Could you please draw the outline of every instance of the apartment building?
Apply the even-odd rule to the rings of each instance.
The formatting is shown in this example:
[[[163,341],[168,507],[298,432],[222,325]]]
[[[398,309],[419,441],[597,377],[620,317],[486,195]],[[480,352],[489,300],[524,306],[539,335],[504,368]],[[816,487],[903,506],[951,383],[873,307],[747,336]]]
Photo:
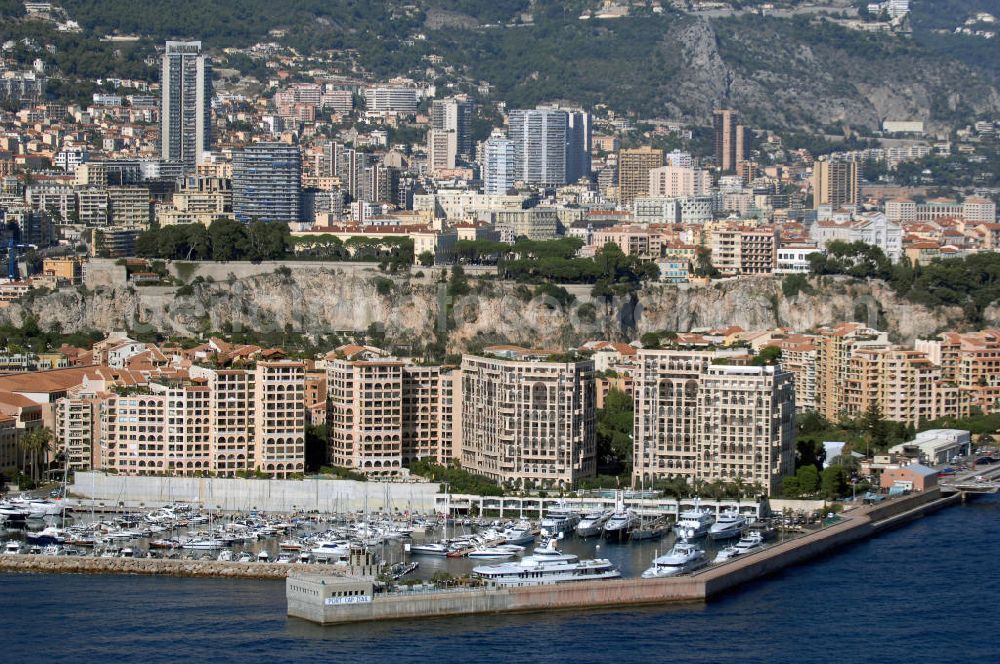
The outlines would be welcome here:
[[[849,359],[855,350],[866,347],[888,348],[888,338],[885,332],[881,332],[858,323],[844,323],[831,328],[821,328],[815,338],[816,352],[816,408],[827,420],[836,421],[847,408],[846,394],[844,388],[848,380],[850,366]]]
[[[259,362],[254,370],[215,370],[192,366],[189,377],[181,374],[156,378],[145,385],[127,386],[116,393],[99,392],[97,426],[91,430],[99,442],[92,458],[94,466],[123,474],[234,475],[238,472],[256,470],[280,479],[304,472],[305,445],[304,364],[300,362]],[[65,415],[67,441],[71,441],[73,427],[84,427],[87,395],[78,395],[56,409]]]
[[[847,377],[843,390],[846,415],[860,416],[875,405],[885,419],[917,426],[923,422],[946,416],[959,416],[967,413],[969,409],[963,408],[960,392],[954,384],[943,380],[941,368],[932,363],[925,353],[914,350],[870,347],[855,349],[848,360]]]
[[[455,407],[460,387],[457,373],[449,367],[416,364],[354,347],[344,347],[327,359],[327,386],[330,402],[328,421],[330,459],[333,464],[375,476],[400,476],[412,461],[423,458],[447,465],[456,456],[456,432],[460,426]]]
[[[799,412],[816,410],[817,402],[817,386],[816,377],[818,350],[817,346],[811,338],[797,335],[790,338],[779,341],[777,345],[782,350],[781,363],[783,368],[792,374],[794,383],[796,399],[796,407]]]
[[[710,193],[711,183],[710,173],[705,170],[668,165],[650,169],[649,174],[649,185],[647,193],[649,197],[681,197],[702,196]]]
[[[745,360],[747,355],[705,351],[640,350],[634,385],[635,402],[633,483],[647,485],[660,478],[681,477],[693,481],[742,481],[748,484],[758,483],[767,494],[775,491],[782,477],[794,469],[794,377],[780,367],[756,367],[717,363],[723,358],[730,362]]]
[[[99,439],[100,431],[100,413],[101,395],[83,393],[61,398],[55,402],[54,426],[52,430],[55,439],[66,455],[68,465],[71,470],[87,470],[100,465],[99,453],[101,448],[94,445],[95,439]]]
[[[526,487],[570,487],[583,478],[594,476],[596,469],[594,365],[591,361],[548,361],[546,351],[533,352],[513,347],[485,349],[491,356],[463,355],[461,372],[462,400],[461,463],[465,469],[504,484]]]
[[[917,339],[914,345],[915,349],[926,353],[930,360],[941,367],[943,379],[955,384],[962,393],[968,396],[969,407],[975,406],[987,413],[997,412],[1000,408],[1000,330],[988,329],[970,333],[946,332],[933,339]]]
[[[380,358],[361,360],[327,360],[327,375],[330,410],[328,417],[329,445],[331,464],[378,476],[400,475],[403,468],[402,402],[403,396],[403,361]]]
[[[205,371],[211,394],[208,416],[212,426],[212,434],[214,473],[223,476],[234,476],[237,472],[253,470],[255,461],[255,419],[256,372],[234,369]]]
[[[739,115],[737,111],[729,109],[715,109],[713,113],[713,144],[716,163],[723,172],[733,172],[739,163],[749,158],[751,151],[751,133],[748,127],[740,123]]]
[[[711,230],[711,240],[710,244],[712,263],[722,274],[737,275],[749,275],[772,274],[776,260],[777,243],[774,227],[738,228],[722,226]]]
[[[101,404],[100,423],[100,446],[101,468],[121,474],[141,475],[164,474],[193,475],[211,472],[209,443],[208,406],[209,389],[202,385],[185,385],[173,386],[152,382],[145,391],[106,397]]]
[[[256,389],[254,402],[255,468],[279,479],[302,473],[304,469],[306,416],[304,396],[305,388],[305,363],[280,361],[276,362],[258,362],[255,371],[255,383]]]
[[[859,162],[849,161],[830,161],[822,158],[814,163],[812,180],[813,200],[815,210],[826,204],[835,209],[848,205],[855,205],[859,203],[861,169]]]
[[[622,207],[629,208],[635,199],[641,197],[646,197],[650,195],[651,170],[662,168],[664,161],[664,150],[647,146],[637,148],[620,150],[618,156],[619,194],[619,202]]]

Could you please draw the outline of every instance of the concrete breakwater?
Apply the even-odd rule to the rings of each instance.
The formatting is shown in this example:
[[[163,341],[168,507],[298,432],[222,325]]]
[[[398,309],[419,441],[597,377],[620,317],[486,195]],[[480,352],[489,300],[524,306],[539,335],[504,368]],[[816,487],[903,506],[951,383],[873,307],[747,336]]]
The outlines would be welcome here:
[[[106,558],[82,556],[51,556],[23,554],[19,555],[0,555],[0,570],[10,572],[137,575],[258,579],[283,579],[290,573],[316,573],[316,565],[264,563],[254,563],[138,558]],[[330,566],[329,574],[345,568]]]
[[[763,551],[687,576],[663,579],[629,579],[528,587],[405,593],[375,596],[364,602],[341,602],[337,595],[337,585],[310,571],[304,575],[290,575],[285,583],[289,615],[324,624],[471,614],[589,608],[606,608],[669,603],[706,601],[746,583],[778,572],[785,568],[832,552],[883,531],[960,501],[957,495],[943,498],[937,489],[851,510],[839,522],[813,533],[769,547]]]

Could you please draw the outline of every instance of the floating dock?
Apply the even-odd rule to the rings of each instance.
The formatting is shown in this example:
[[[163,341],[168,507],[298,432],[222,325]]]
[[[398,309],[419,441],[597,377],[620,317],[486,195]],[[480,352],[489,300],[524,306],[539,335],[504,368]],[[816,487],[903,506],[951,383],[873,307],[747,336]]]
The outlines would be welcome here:
[[[762,551],[686,576],[662,579],[625,579],[497,589],[478,588],[375,593],[371,578],[292,573],[286,581],[288,615],[322,624],[337,624],[381,620],[567,609],[610,608],[683,602],[705,602],[742,584],[776,573],[785,568],[834,551],[868,537],[960,501],[960,493],[944,497],[937,488],[926,492],[910,495],[846,511],[838,522],[813,533],[772,546]]]

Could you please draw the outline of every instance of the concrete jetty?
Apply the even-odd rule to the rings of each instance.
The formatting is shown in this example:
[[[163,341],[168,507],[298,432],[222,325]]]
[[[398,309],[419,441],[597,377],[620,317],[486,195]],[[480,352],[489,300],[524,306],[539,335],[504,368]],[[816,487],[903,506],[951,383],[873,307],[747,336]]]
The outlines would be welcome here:
[[[248,563],[175,559],[135,558],[107,558],[87,556],[53,556],[21,554],[17,555],[0,555],[0,571],[12,572],[90,574],[145,575],[254,579],[282,579],[291,574],[317,573],[317,565],[274,563]],[[325,566],[330,574],[346,572],[346,566]]]
[[[888,500],[881,504],[848,509],[839,522],[812,533],[688,576],[660,579],[629,579],[496,589],[458,589],[439,591],[373,594],[371,583],[358,578],[317,576],[313,569],[304,574],[290,574],[286,582],[288,615],[323,624],[491,613],[590,608],[609,608],[681,602],[704,602],[743,584],[775,573],[787,567],[837,550],[878,533],[960,501],[959,494],[945,497],[935,490]]]

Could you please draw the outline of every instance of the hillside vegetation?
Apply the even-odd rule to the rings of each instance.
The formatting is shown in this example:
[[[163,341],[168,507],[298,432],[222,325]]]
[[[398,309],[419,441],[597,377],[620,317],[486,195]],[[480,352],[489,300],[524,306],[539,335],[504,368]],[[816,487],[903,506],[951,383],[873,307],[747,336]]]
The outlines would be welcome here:
[[[903,117],[945,122],[971,119],[1000,111],[996,41],[933,33],[934,29],[951,28],[977,9],[1000,15],[999,0],[949,0],[914,3],[915,37],[868,35],[804,16],[788,19],[743,14],[709,20],[670,10],[659,15],[639,6],[629,18],[580,21],[579,14],[600,4],[591,0],[290,0],[279,3],[251,0],[222,3],[205,0],[63,0],[62,5],[86,30],[81,36],[51,36],[58,47],[56,67],[72,77],[145,73],[141,60],[150,45],[103,47],[96,38],[110,33],[146,35],[155,42],[176,38],[202,39],[208,47],[245,46],[261,40],[275,40],[304,53],[322,49],[350,50],[358,64],[381,77],[409,72],[423,77],[429,54],[439,55],[456,73],[441,73],[439,82],[453,82],[461,89],[486,80],[495,86],[497,98],[516,106],[561,99],[592,106],[602,102],[619,111],[706,121],[714,105],[725,102],[743,110],[757,126],[780,128],[876,127],[884,117]],[[4,22],[0,31],[6,38],[52,29],[22,20]],[[0,3],[0,14],[18,17],[21,3]],[[533,23],[521,24],[526,11]]]

